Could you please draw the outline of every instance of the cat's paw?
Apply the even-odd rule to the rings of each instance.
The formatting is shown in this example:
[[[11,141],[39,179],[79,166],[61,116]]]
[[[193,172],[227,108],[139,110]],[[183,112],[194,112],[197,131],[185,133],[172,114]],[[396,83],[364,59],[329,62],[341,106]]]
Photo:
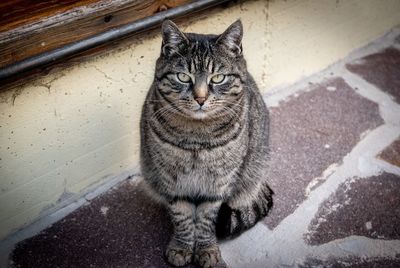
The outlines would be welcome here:
[[[213,267],[219,262],[221,261],[221,254],[218,245],[211,245],[211,246],[203,248],[196,249],[194,258],[196,263],[200,266],[204,268],[208,268]]]
[[[172,246],[168,246],[168,247],[165,254],[168,261],[170,263],[175,266],[183,266],[191,262],[193,254],[193,251],[190,249],[180,248]]]

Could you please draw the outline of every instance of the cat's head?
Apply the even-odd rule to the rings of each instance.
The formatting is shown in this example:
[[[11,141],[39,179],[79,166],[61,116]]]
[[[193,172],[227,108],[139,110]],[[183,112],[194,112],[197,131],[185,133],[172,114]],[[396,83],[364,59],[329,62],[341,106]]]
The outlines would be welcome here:
[[[162,43],[161,54],[157,62],[155,79],[156,87],[163,99],[176,109],[176,111],[187,117],[200,120],[225,115],[233,115],[232,107],[238,103],[243,96],[244,84],[247,76],[246,63],[242,54],[242,44],[243,28],[240,20],[233,23],[221,35],[207,35],[188,33],[183,33],[173,22],[166,20],[162,26]]]

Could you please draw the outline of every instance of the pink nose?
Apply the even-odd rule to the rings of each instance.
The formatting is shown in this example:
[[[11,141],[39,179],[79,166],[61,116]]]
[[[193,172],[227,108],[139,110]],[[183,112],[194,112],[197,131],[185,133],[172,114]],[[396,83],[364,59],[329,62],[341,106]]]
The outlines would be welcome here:
[[[194,99],[198,102],[198,103],[201,107],[204,103],[206,99],[205,97],[198,97]]]

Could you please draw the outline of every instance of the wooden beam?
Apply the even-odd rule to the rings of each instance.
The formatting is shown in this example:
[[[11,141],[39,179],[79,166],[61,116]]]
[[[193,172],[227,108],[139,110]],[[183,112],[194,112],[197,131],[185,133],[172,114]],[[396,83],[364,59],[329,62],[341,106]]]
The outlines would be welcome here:
[[[147,17],[159,12],[191,2],[188,0],[112,0],[68,0],[56,1],[48,0],[42,1],[20,0],[5,0],[0,3],[0,68],[22,60],[54,49],[62,46],[128,23]]]

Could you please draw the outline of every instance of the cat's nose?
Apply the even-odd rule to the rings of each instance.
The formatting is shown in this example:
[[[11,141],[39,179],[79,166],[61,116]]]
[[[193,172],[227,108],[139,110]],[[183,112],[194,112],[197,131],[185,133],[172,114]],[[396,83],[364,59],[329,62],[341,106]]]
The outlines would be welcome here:
[[[208,88],[206,76],[201,76],[197,78],[195,83],[193,92],[193,96],[197,103],[201,106],[203,106],[208,96]]]
[[[195,98],[196,102],[201,106],[203,106],[204,103],[206,99],[205,97],[199,97]]]

